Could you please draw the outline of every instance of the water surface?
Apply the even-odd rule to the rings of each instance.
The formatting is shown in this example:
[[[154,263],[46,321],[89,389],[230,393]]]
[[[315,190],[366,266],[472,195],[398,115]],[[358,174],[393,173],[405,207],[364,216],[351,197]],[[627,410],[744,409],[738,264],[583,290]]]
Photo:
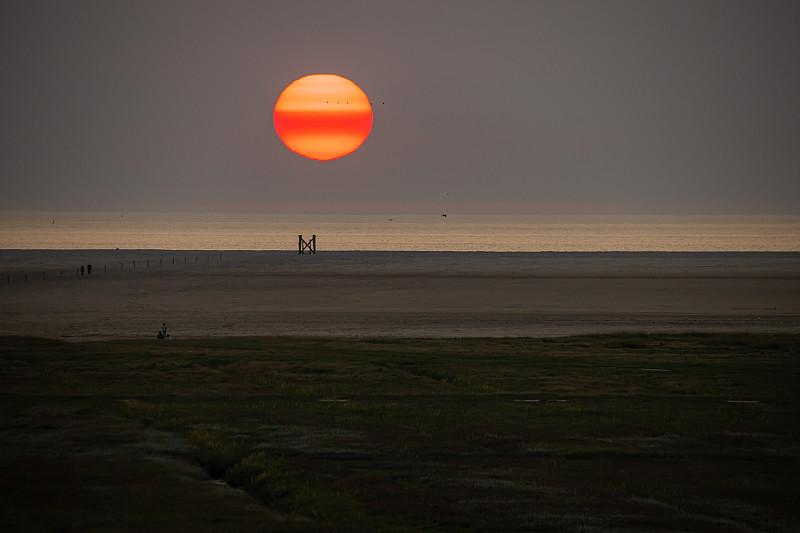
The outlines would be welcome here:
[[[336,215],[233,213],[80,213],[0,212],[0,249],[117,249],[218,250],[296,250],[300,233],[307,239],[315,235],[318,250],[536,252],[671,251],[675,252],[800,251],[800,216],[786,215],[741,216],[723,215],[704,216],[636,215],[441,215]]]

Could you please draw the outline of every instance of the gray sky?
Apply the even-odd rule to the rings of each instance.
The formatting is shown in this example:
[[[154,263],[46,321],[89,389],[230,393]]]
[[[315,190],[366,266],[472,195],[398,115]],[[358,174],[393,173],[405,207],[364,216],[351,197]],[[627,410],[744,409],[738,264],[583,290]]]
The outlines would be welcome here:
[[[800,3],[791,1],[495,1],[289,2],[105,1],[0,3],[0,210],[217,210],[419,212],[447,210],[458,212],[800,213]],[[329,163],[309,160],[288,151],[274,132],[271,111],[280,92],[296,78],[315,73],[334,73],[355,81],[375,103],[373,132],[358,151]]]

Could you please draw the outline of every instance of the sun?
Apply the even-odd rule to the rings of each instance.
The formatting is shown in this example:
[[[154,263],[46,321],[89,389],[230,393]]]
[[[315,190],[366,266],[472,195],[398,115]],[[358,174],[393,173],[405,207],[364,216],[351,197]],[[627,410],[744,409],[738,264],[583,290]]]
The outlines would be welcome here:
[[[298,154],[314,160],[325,161],[342,157],[358,149],[370,134],[373,122],[372,108],[366,94],[353,82],[343,77],[330,74],[316,74],[303,77],[293,82],[281,93],[274,107],[273,118],[276,133],[288,148]]]

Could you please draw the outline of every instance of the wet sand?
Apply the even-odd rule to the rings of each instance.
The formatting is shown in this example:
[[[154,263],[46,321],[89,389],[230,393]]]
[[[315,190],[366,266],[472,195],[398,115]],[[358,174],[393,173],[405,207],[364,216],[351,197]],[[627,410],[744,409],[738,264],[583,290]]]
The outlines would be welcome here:
[[[533,253],[327,252],[300,256],[296,252],[186,251],[133,250],[127,251],[4,251],[0,251],[0,335],[28,335],[72,339],[154,338],[163,321],[174,338],[253,335],[406,337],[549,336],[609,332],[796,332],[800,331],[800,253]],[[78,266],[92,263],[94,274],[80,276]]]

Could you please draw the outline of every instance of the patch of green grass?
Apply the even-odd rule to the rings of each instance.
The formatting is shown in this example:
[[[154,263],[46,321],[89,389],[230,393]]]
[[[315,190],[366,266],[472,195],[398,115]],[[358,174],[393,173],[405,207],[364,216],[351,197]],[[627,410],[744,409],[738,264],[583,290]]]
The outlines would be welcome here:
[[[0,340],[0,516],[11,530],[218,531],[515,531],[528,529],[554,531],[795,531],[800,527],[794,494],[800,467],[800,335],[644,335],[586,335],[556,339],[371,339],[261,338],[67,343],[17,337]]]

